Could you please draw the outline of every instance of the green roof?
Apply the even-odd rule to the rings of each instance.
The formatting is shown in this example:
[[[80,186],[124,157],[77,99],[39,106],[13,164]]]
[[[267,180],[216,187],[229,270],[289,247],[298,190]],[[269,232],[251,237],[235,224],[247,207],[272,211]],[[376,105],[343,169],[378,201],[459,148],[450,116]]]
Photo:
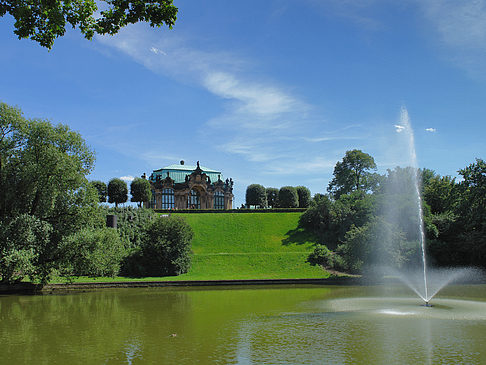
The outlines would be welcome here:
[[[167,173],[169,173],[169,177],[175,181],[175,183],[181,183],[185,181],[186,176],[190,175],[198,167],[193,165],[189,165],[173,164],[157,170],[154,170],[151,176],[151,180],[155,180],[156,176],[161,176],[161,180],[167,177]],[[218,181],[218,175],[220,175],[220,178],[223,179],[221,171],[214,170],[200,165],[201,170],[207,175],[208,175],[212,182]]]

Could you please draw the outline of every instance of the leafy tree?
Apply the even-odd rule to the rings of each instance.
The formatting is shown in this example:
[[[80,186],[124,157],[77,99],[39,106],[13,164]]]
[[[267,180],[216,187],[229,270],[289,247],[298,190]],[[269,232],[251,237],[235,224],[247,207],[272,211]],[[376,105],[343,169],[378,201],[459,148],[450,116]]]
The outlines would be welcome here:
[[[119,272],[121,262],[126,254],[126,245],[120,238],[117,231],[113,229],[104,227],[106,228],[94,229],[89,228],[81,230],[66,238],[63,242],[60,249],[63,253],[63,257],[65,261],[64,269],[65,275],[86,276],[94,277],[107,276],[115,277]]]
[[[441,176],[436,175],[424,183],[423,194],[424,199],[430,206],[432,213],[439,214],[447,212],[452,210],[454,205],[457,188],[455,179],[448,176],[441,177]]]
[[[268,206],[274,208],[278,206],[278,195],[279,189],[270,187],[265,189],[266,193],[267,202]]]
[[[315,247],[313,252],[308,256],[307,261],[310,265],[315,266],[320,266],[328,270],[346,271],[347,269],[346,263],[345,263],[343,258],[334,252],[329,250],[325,245],[317,244]]]
[[[246,205],[249,206],[254,205],[252,206],[257,206],[261,208],[266,208],[267,204],[266,192],[265,187],[259,184],[252,184],[247,187],[246,194]]]
[[[66,26],[70,25],[74,28],[79,27],[80,31],[87,39],[91,39],[95,33],[114,35],[124,26],[142,21],[149,22],[152,27],[166,25],[170,28],[174,25],[178,9],[173,4],[173,0],[103,0],[107,8],[96,15],[98,8],[96,0],[59,0],[55,1],[9,0],[0,0],[0,17],[8,13],[15,18],[15,33],[19,39],[29,38],[37,42],[43,47],[52,48],[55,39],[65,34]]]
[[[310,206],[299,218],[299,224],[300,226],[313,231],[316,233],[323,232],[329,232],[332,219],[333,201],[326,195],[316,194],[313,200],[311,201]]]
[[[355,149],[356,150],[347,151],[341,162],[337,162],[333,172],[334,177],[330,183],[327,190],[337,199],[340,195],[349,193],[357,190],[368,191],[376,185],[378,177],[370,173],[370,170],[375,170],[376,166],[373,157],[359,150]]]
[[[311,195],[310,191],[307,187],[303,186],[297,186],[296,189],[298,196],[298,203],[299,201],[298,207],[301,208],[308,208],[310,204],[311,199]]]
[[[403,266],[410,258],[413,253],[418,253],[418,242],[407,242],[403,233],[395,226],[387,222],[380,217],[375,217],[368,222],[360,227],[352,226],[350,230],[346,233],[344,243],[339,245],[336,254],[342,257],[346,269],[354,273],[359,273],[366,267],[381,265],[392,265],[399,268]]]
[[[117,230],[121,238],[130,243],[130,248],[135,248],[141,246],[145,228],[157,215],[152,209],[138,208],[127,206],[128,207],[110,208],[105,208],[105,214],[113,214],[117,216]]]
[[[357,190],[351,194],[341,195],[339,199],[334,201],[325,195],[320,195],[312,201],[310,206],[301,217],[299,224],[303,227],[311,230],[318,235],[320,242],[324,244],[329,248],[335,250],[338,245],[343,243],[347,232],[354,226],[359,227],[367,223],[374,215],[375,209],[375,197]]]
[[[457,211],[458,215],[460,216],[466,230],[486,232],[486,162],[481,159],[476,159],[476,163],[471,164],[463,169],[459,170],[459,174],[464,178],[459,184],[460,203],[458,204]]]
[[[151,200],[152,194],[151,186],[149,181],[145,179],[141,178],[135,178],[131,183],[130,188],[130,192],[132,196],[131,201],[134,202],[139,202],[139,207],[141,207],[143,202],[147,202]]]
[[[285,186],[280,188],[278,198],[278,203],[279,207],[286,208],[294,208],[298,207],[299,204],[297,191],[295,187],[289,186]]]
[[[98,196],[86,178],[94,166],[94,155],[80,135],[61,124],[54,126],[49,121],[25,119],[19,109],[0,102],[0,222],[7,225],[18,217],[24,215],[31,216],[51,227],[50,244],[37,251],[38,255],[35,261],[35,277],[44,282],[58,262],[58,247],[63,238],[87,226],[103,225],[98,203]],[[17,241],[16,246],[22,247],[22,243]]]
[[[108,195],[108,203],[115,203],[115,206],[118,207],[118,204],[127,202],[128,196],[128,190],[126,182],[118,178],[114,178],[109,181],[108,188],[107,187]]]
[[[28,214],[22,214],[7,222],[0,222],[0,282],[11,283],[17,282],[28,276],[35,279],[38,266],[38,261],[47,249],[49,245],[51,236],[52,228],[48,223]]]
[[[159,217],[147,225],[146,234],[141,247],[141,259],[143,263],[144,276],[168,276],[179,275],[185,273],[189,270],[191,261],[191,241],[193,237],[193,232],[190,226],[182,218],[176,217]]]
[[[98,193],[99,198],[99,202],[106,202],[108,193],[107,189],[107,185],[104,182],[96,180],[95,181],[91,181],[90,184],[95,188]]]

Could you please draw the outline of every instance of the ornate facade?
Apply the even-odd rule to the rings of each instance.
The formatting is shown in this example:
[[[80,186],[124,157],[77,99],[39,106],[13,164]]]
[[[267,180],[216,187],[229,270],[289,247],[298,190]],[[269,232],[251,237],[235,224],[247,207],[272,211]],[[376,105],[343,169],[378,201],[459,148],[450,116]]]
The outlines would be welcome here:
[[[152,201],[144,204],[147,207],[158,209],[216,209],[225,210],[232,209],[233,201],[233,179],[221,180],[221,172],[205,168],[201,168],[198,160],[196,168],[185,165],[182,160],[180,165],[172,165],[158,170],[154,170],[149,178],[152,188]]]

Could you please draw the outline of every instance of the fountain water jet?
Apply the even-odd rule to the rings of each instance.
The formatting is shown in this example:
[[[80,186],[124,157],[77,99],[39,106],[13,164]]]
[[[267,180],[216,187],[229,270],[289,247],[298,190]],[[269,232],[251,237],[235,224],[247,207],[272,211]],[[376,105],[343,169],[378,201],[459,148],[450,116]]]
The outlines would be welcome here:
[[[429,294],[427,278],[427,264],[426,260],[425,237],[422,202],[420,190],[420,179],[417,160],[413,130],[411,126],[407,109],[402,106],[400,119],[400,123],[397,127],[397,131],[406,135],[408,152],[409,152],[410,161],[413,173],[412,174],[417,211],[419,235],[422,257],[423,283],[423,292],[413,287],[412,288],[426,304],[426,307],[432,298]]]
[[[411,289],[422,299],[426,307],[429,307],[431,299],[443,288],[452,282],[465,278],[469,279],[482,276],[479,270],[471,268],[460,268],[430,269],[427,267],[426,250],[426,242],[423,215],[423,207],[421,195],[421,177],[419,171],[415,146],[414,135],[407,109],[402,106],[399,124],[395,126],[398,132],[404,136],[405,146],[408,156],[408,162],[411,167],[411,184],[413,186],[409,193],[413,199],[416,218],[417,228],[412,225],[410,229],[419,240],[421,259],[419,264],[420,270],[388,270],[388,273],[398,278]],[[397,221],[404,218],[395,212],[396,206],[390,207],[388,214],[395,217]],[[390,184],[404,183],[395,181]],[[403,193],[403,191],[394,191],[394,193]],[[399,189],[405,189],[402,184]]]

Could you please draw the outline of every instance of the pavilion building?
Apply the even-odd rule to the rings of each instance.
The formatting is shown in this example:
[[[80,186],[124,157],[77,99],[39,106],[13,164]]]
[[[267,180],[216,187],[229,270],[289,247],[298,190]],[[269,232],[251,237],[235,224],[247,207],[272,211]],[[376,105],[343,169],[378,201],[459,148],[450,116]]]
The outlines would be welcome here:
[[[196,166],[186,165],[183,160],[179,164],[175,164],[153,171],[149,178],[152,188],[152,201],[143,204],[144,206],[156,209],[208,209],[225,210],[232,209],[233,201],[233,180],[229,179],[223,180],[221,171],[214,170],[200,166],[198,161]]]

